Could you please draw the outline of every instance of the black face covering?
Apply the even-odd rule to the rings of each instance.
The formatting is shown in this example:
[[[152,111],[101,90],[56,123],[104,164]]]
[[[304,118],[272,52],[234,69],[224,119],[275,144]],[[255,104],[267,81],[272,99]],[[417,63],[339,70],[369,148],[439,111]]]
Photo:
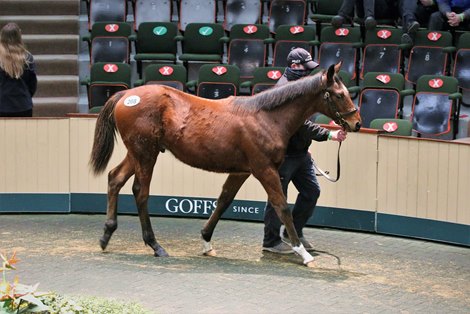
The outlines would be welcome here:
[[[312,70],[305,70],[297,69],[287,68],[285,72],[287,77],[288,81],[293,81],[309,75],[311,71]]]

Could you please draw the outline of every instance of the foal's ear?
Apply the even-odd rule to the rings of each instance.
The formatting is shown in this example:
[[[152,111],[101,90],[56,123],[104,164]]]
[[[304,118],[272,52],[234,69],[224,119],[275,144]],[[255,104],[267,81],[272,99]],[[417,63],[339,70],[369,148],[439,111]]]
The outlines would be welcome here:
[[[341,67],[343,62],[341,59],[335,66],[335,72],[338,73],[339,73]]]
[[[335,65],[333,64],[328,68],[327,75],[327,86],[329,86],[333,84],[334,82],[334,78],[333,80],[335,73]]]
[[[342,64],[342,60],[335,65],[333,64],[328,68],[327,77],[327,83],[328,85],[332,85],[334,82],[333,78],[335,74],[339,73]]]

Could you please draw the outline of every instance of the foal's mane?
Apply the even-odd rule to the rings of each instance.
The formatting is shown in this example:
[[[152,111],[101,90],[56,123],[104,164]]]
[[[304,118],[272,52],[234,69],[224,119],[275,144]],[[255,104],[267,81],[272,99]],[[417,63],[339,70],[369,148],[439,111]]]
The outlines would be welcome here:
[[[313,76],[308,76],[295,81],[292,81],[280,86],[273,88],[271,88],[258,94],[251,96],[239,96],[234,98],[233,103],[234,107],[238,110],[243,110],[253,112],[261,111],[262,110],[269,111],[281,106],[299,97],[308,93],[310,94],[319,91],[322,81],[321,79],[322,75],[325,71],[321,71]]]

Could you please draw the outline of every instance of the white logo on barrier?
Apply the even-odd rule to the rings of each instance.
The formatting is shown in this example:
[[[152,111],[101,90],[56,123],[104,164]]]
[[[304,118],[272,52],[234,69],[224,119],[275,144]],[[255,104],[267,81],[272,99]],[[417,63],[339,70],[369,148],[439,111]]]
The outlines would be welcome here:
[[[124,105],[129,106],[134,106],[140,103],[140,97],[136,95],[134,95],[127,97],[124,101]]]
[[[233,206],[232,208],[232,212],[235,213],[256,214],[259,214],[260,211],[258,207],[248,206]]]
[[[212,213],[216,206],[216,201],[208,200],[199,200],[197,199],[193,200],[189,199],[185,199],[179,200],[175,198],[169,198],[165,204],[165,208],[168,212],[172,213],[195,214],[199,214],[208,215]]]
[[[206,215],[210,215],[217,206],[217,200],[197,199],[186,199],[169,198],[165,203],[165,207],[166,211],[175,214],[187,214]],[[254,206],[238,205],[234,205],[226,212],[230,211],[233,213],[253,215],[259,215],[262,210],[258,207]]]

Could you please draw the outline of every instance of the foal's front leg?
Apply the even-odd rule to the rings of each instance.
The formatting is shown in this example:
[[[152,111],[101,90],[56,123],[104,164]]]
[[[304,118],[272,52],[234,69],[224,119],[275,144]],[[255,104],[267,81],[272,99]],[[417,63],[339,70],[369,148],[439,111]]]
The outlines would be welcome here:
[[[227,179],[223,186],[222,191],[218,199],[216,208],[211,215],[201,231],[203,242],[203,255],[214,256],[217,255],[215,251],[212,247],[210,241],[212,237],[215,228],[217,224],[221,217],[228,207],[232,202],[240,188],[246,180],[250,175],[249,173],[245,174],[230,174]]]
[[[257,171],[253,174],[262,184],[268,195],[268,200],[274,208],[281,221],[285,226],[288,235],[294,252],[302,257],[304,265],[310,267],[314,267],[313,262],[314,258],[306,251],[299,238],[294,226],[292,214],[288,206],[285,194],[283,193],[279,175],[277,170],[274,168],[267,168],[262,170]]]

